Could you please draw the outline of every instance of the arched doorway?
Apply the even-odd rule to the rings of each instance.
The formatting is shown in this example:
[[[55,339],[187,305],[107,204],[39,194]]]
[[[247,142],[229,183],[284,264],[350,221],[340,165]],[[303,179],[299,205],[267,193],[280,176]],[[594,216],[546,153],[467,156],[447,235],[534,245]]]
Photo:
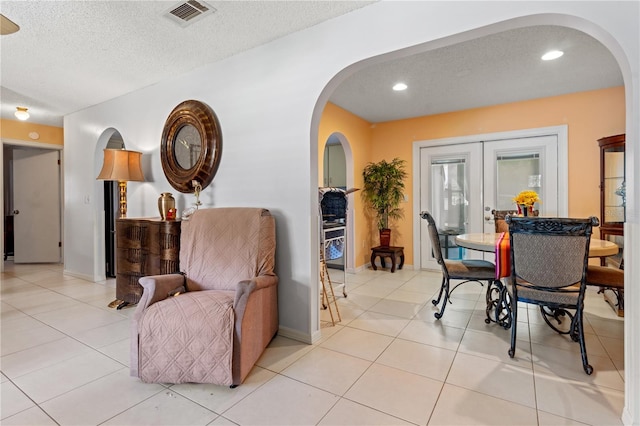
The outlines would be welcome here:
[[[324,151],[322,158],[322,165],[318,165],[323,172],[323,176],[321,181],[324,187],[337,188],[346,192],[346,213],[345,217],[346,231],[346,246],[345,255],[340,262],[332,262],[334,267],[350,272],[355,272],[355,221],[353,193],[355,192],[354,183],[354,174],[353,155],[351,147],[345,135],[340,132],[334,132],[327,138]]]
[[[398,58],[430,50],[431,46],[451,45],[462,40],[467,40],[474,35],[474,30],[463,35],[459,34],[446,39],[441,39],[436,42],[431,42],[372,58],[353,64],[339,72],[330,83],[326,86],[317,103],[312,122],[311,141],[311,150],[316,149],[318,125],[320,121],[320,117],[333,91],[345,80],[372,63],[382,63],[392,58]],[[630,69],[623,50],[610,35],[591,23],[575,17],[563,16],[562,25],[578,29],[601,41],[603,45],[613,53],[624,77],[627,113],[626,118],[627,122],[626,127],[627,133],[637,135],[636,127],[637,121],[628,111],[638,111],[634,106],[636,102],[628,97],[633,91],[631,87],[632,80]],[[544,25],[557,24],[557,17],[539,15],[523,17],[517,20],[497,24],[476,31],[478,35],[495,34],[510,28],[528,25]],[[627,408],[635,413],[637,409],[628,401],[636,401],[637,395],[633,395],[633,390],[637,388],[637,381],[633,372],[637,372],[637,363],[627,358],[628,368],[625,368]],[[629,355],[637,352],[639,341],[636,333],[630,333],[638,326],[633,318],[628,318],[629,325],[625,324],[625,353]],[[634,223],[629,223],[626,227],[629,232],[629,242],[633,241],[637,233]],[[637,159],[627,158],[626,163],[628,169]],[[627,270],[628,276],[633,277],[637,274]],[[637,306],[637,298],[630,304]],[[312,162],[312,176],[314,171]]]
[[[119,203],[118,196],[118,184],[114,181],[102,181],[96,180],[94,190],[96,205],[96,212],[99,222],[96,227],[96,250],[95,257],[96,261],[95,276],[95,281],[102,281],[108,278],[115,278],[116,265],[115,252],[115,220],[118,216]],[[103,149],[125,149],[124,139],[119,131],[113,128],[107,128],[100,136],[96,145],[94,163],[95,177],[100,173],[104,158]]]

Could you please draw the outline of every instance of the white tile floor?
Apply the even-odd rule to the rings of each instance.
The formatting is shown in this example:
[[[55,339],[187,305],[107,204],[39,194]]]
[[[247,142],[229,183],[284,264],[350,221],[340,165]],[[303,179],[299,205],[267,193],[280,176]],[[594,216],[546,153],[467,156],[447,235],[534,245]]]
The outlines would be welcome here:
[[[196,384],[166,386],[142,383],[128,374],[129,320],[134,308],[117,311],[106,306],[115,296],[114,282],[92,283],[64,275],[59,265],[14,265],[8,261],[1,283],[1,397],[0,416],[2,425],[255,425],[259,424],[282,425],[570,425],[619,425],[624,401],[623,364],[623,320],[591,289],[586,299],[587,350],[595,372],[589,377],[582,370],[578,344],[552,332],[541,320],[536,310],[524,308],[519,316],[517,356],[511,360],[507,353],[510,331],[484,323],[484,291],[479,285],[470,283],[458,288],[441,321],[434,320],[431,300],[440,285],[440,273],[399,270],[392,274],[388,270],[366,271],[347,277],[348,298],[338,297],[343,322],[331,327],[328,311],[321,311],[323,338],[316,345],[308,345],[279,336],[275,338],[243,385],[235,388]]]

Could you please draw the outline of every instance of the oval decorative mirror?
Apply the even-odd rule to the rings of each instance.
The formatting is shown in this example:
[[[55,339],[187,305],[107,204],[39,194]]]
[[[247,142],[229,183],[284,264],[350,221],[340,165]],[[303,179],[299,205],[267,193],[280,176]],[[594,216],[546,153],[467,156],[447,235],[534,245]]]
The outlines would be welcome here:
[[[170,114],[165,123],[161,143],[161,161],[164,173],[172,187],[183,193],[192,193],[196,190],[193,181],[197,181],[203,190],[211,183],[217,171],[220,161],[222,146],[222,136],[218,120],[212,109],[205,103],[194,100],[187,100],[176,106]]]

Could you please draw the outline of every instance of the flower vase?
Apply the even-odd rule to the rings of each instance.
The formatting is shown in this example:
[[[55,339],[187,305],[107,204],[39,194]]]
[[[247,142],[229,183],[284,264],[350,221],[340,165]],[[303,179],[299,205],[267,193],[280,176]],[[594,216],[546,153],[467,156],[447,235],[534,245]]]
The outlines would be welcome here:
[[[527,217],[528,215],[529,210],[529,206],[522,204],[523,205],[519,205],[519,209],[521,210],[522,214],[523,217]]]
[[[169,210],[173,210],[174,213],[171,219],[175,219],[175,200],[171,193],[165,192],[161,194],[158,200],[158,206],[160,215],[162,220],[167,220],[169,215]]]

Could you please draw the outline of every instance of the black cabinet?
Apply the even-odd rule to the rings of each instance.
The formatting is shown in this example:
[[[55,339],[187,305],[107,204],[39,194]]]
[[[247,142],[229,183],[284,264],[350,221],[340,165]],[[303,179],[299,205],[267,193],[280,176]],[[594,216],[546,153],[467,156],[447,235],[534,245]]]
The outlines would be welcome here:
[[[7,215],[9,216],[5,216],[4,229],[4,260],[7,260],[7,256],[14,256],[14,234],[13,221],[14,217],[11,215]]]

